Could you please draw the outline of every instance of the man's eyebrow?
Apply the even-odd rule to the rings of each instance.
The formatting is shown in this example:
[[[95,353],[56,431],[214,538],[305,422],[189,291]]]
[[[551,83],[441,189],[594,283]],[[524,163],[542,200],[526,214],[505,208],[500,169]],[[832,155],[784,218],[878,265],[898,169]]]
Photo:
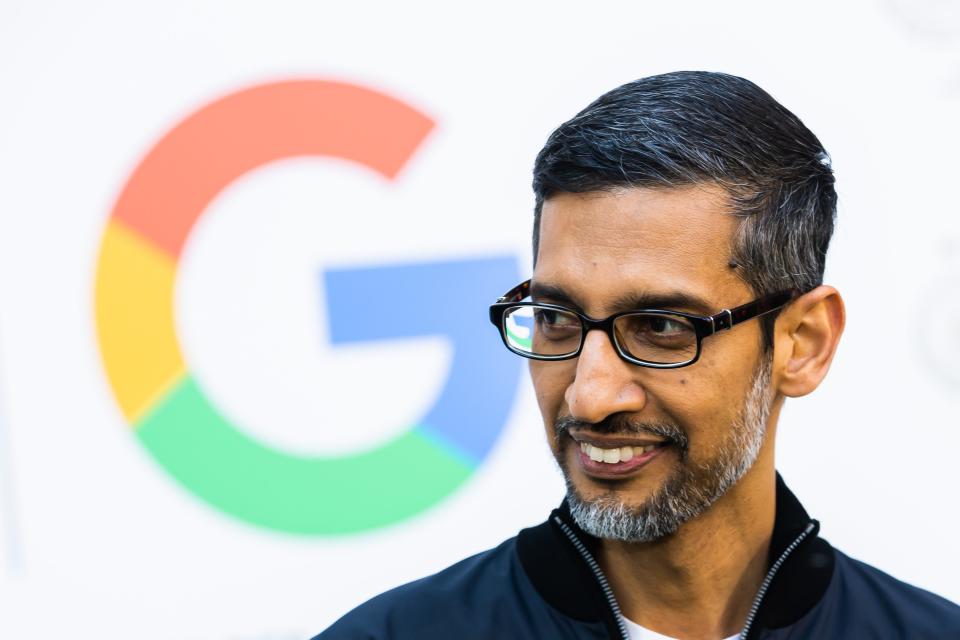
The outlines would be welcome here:
[[[670,292],[645,292],[634,294],[626,294],[615,299],[611,304],[612,309],[626,311],[634,309],[650,309],[679,310],[708,315],[716,311],[715,306],[703,298],[691,293],[682,291],[672,291]]]
[[[715,312],[714,306],[704,299],[694,294],[680,291],[670,292],[643,292],[627,294],[617,297],[610,303],[609,308],[614,312],[628,311],[639,309],[681,310],[708,315]],[[546,300],[582,311],[583,307],[577,298],[558,286],[546,283],[533,282],[531,286],[531,297],[535,300]]]
[[[530,295],[532,299],[537,300],[546,299],[556,303],[570,306],[581,311],[582,308],[578,302],[569,294],[559,286],[537,282],[531,282]]]

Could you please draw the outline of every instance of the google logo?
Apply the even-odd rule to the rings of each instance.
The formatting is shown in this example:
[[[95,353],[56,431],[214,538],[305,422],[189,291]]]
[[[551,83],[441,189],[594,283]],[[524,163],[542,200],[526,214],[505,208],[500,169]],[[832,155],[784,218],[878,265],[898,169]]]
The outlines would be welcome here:
[[[357,163],[392,181],[435,125],[427,116],[388,95],[351,84],[316,79],[262,84],[227,96],[201,108],[171,129],[137,166],[118,197],[102,237],[95,281],[96,329],[107,378],[119,407],[138,440],[161,466],[185,488],[215,508],[249,523],[288,533],[323,535],[344,534],[377,528],[420,513],[458,488],[485,458],[506,421],[516,390],[521,366],[496,347],[486,325],[484,308],[505,282],[517,280],[516,260],[511,256],[323,271],[332,345],[441,334],[451,341],[455,355],[439,398],[423,418],[400,435],[372,449],[338,457],[297,455],[277,450],[243,433],[211,402],[186,362],[175,332],[174,291],[180,254],[193,226],[216,195],[241,175],[264,164],[295,156],[332,156]],[[390,322],[373,322],[378,310],[390,310]]]

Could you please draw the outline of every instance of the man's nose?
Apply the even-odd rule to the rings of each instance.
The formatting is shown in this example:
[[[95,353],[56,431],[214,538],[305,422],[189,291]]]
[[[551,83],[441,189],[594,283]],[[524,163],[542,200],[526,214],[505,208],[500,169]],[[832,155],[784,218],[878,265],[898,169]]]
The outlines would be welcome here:
[[[565,392],[565,399],[572,416],[579,420],[592,423],[600,422],[608,416],[620,412],[639,412],[646,404],[646,393],[636,380],[637,366],[627,362],[618,355],[610,339],[603,331],[594,330],[587,333],[578,360],[574,379]]]

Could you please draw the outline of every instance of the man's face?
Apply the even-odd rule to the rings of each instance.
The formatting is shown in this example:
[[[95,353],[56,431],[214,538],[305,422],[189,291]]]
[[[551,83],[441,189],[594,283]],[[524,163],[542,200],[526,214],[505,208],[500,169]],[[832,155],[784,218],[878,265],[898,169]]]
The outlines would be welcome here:
[[[704,340],[700,359],[689,367],[661,370],[637,366],[620,359],[603,331],[589,331],[578,359],[552,362],[530,361],[531,375],[553,453],[566,477],[575,516],[589,510],[639,517],[646,527],[591,533],[636,540],[653,539],[671,532],[711,504],[747,471],[760,451],[769,407],[769,362],[762,356],[760,322],[748,322]],[[542,212],[539,251],[531,292],[535,300],[567,305],[597,319],[635,308],[662,308],[707,315],[748,302],[755,297],[731,265],[731,242],[738,219],[728,213],[726,195],[718,187],[704,185],[673,189],[625,188],[617,191],[557,195],[545,201]],[[595,460],[603,449],[605,461]]]

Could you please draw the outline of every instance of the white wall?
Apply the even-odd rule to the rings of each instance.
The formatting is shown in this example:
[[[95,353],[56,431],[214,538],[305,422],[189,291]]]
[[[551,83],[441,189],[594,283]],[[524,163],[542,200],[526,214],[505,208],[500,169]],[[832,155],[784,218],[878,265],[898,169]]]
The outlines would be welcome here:
[[[210,202],[181,255],[173,300],[177,334],[186,362],[212,400],[250,438],[290,457],[340,456],[378,446],[431,409],[457,356],[456,344],[442,336],[355,345],[330,344],[321,274],[330,269],[502,257],[519,276],[529,273],[530,166],[550,130],[604,91],[636,77],[677,69],[723,70],[753,79],[801,117],[833,154],[840,198],[839,221],[826,278],[846,296],[850,322],[830,378],[815,395],[788,403],[780,429],[779,468],[834,545],[904,579],[959,601],[956,493],[960,444],[960,210],[955,193],[960,104],[960,11],[936,1],[795,2],[793,10],[769,3],[443,3],[31,2],[7,0],[0,8],[0,583],[0,637],[279,640],[309,637],[366,597],[488,547],[541,518],[563,495],[525,373],[514,401],[501,393],[496,405],[510,414],[495,445],[463,485],[432,508],[392,525],[349,535],[294,534],[231,516],[178,483],[131,432],[104,372],[94,312],[95,272],[106,223],[133,169],[171,128],[202,107],[242,89],[290,79],[334,80],[368,87],[403,101],[437,124],[394,182],[343,161],[318,158],[285,159],[241,176]],[[452,292],[425,291],[437,311]]]

